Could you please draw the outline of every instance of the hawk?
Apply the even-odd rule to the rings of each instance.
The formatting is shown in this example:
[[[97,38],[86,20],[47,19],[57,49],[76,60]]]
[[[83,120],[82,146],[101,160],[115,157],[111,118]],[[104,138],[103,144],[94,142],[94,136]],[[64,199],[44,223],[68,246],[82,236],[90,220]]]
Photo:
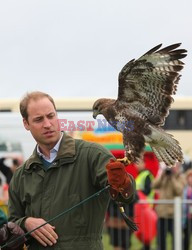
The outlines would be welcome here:
[[[148,143],[157,157],[159,161],[163,161],[167,166],[171,166],[178,162],[183,162],[183,156],[181,148],[177,140],[170,134],[166,133],[162,127],[164,125],[166,117],[168,116],[171,104],[174,100],[172,96],[176,93],[178,83],[181,75],[179,73],[185,64],[180,59],[186,57],[186,50],[178,48],[182,43],[177,43],[161,49],[162,44],[155,47],[150,50],[138,59],[129,61],[122,69],[119,74],[118,96],[116,100],[112,99],[103,98],[96,100],[93,106],[93,117],[96,118],[98,114],[102,114],[110,124],[112,126],[123,134],[123,142],[125,150],[126,161],[137,163],[141,158],[144,151],[145,143]]]

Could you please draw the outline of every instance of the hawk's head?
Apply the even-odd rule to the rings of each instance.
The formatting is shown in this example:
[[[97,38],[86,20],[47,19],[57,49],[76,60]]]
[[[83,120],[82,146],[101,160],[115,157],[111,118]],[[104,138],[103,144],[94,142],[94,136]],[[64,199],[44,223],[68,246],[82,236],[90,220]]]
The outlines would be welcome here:
[[[93,118],[96,119],[97,115],[102,114],[104,115],[105,111],[107,111],[108,107],[112,105],[113,103],[114,105],[115,100],[113,99],[102,98],[97,100],[96,100],[94,104],[93,105]]]
[[[92,107],[93,111],[93,118],[96,119],[97,115],[102,114],[102,110],[104,106],[105,100],[104,98],[100,99],[99,99],[96,101],[95,102],[93,105],[93,109]]]

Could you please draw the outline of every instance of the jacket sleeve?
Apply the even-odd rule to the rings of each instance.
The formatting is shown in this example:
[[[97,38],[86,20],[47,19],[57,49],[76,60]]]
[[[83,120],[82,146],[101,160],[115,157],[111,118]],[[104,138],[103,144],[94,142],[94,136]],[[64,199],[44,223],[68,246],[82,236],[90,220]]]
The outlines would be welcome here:
[[[25,215],[25,210],[24,206],[21,201],[18,195],[20,192],[21,184],[20,175],[20,169],[18,169],[14,175],[10,183],[9,190],[9,196],[8,207],[9,215],[8,220],[14,222],[19,225],[22,229],[26,229],[24,227],[24,222],[27,217]],[[24,188],[23,186],[22,188]]]
[[[107,185],[107,179],[106,166],[110,159],[114,159],[114,156],[105,148],[98,144],[93,143],[90,148],[88,157],[89,163],[90,173],[93,185],[98,187],[101,188]]]

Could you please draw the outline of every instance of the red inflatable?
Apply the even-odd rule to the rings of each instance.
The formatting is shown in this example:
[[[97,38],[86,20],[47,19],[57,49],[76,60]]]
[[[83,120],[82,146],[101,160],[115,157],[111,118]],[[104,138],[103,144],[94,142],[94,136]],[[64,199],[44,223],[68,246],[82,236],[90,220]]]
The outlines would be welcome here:
[[[146,244],[148,244],[153,240],[156,235],[157,231],[157,217],[156,213],[153,209],[149,204],[142,204],[136,203],[134,207],[134,220],[138,226],[138,231],[134,232],[137,238],[142,242]],[[145,200],[147,199],[145,195],[140,191],[138,191],[138,195],[140,200]]]

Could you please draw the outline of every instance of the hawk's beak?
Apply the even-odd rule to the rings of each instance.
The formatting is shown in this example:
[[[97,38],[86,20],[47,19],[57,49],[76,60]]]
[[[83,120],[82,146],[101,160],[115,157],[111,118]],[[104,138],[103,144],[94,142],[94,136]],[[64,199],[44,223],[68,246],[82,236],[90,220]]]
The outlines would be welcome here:
[[[96,119],[96,118],[99,113],[97,110],[93,110],[93,118]]]

